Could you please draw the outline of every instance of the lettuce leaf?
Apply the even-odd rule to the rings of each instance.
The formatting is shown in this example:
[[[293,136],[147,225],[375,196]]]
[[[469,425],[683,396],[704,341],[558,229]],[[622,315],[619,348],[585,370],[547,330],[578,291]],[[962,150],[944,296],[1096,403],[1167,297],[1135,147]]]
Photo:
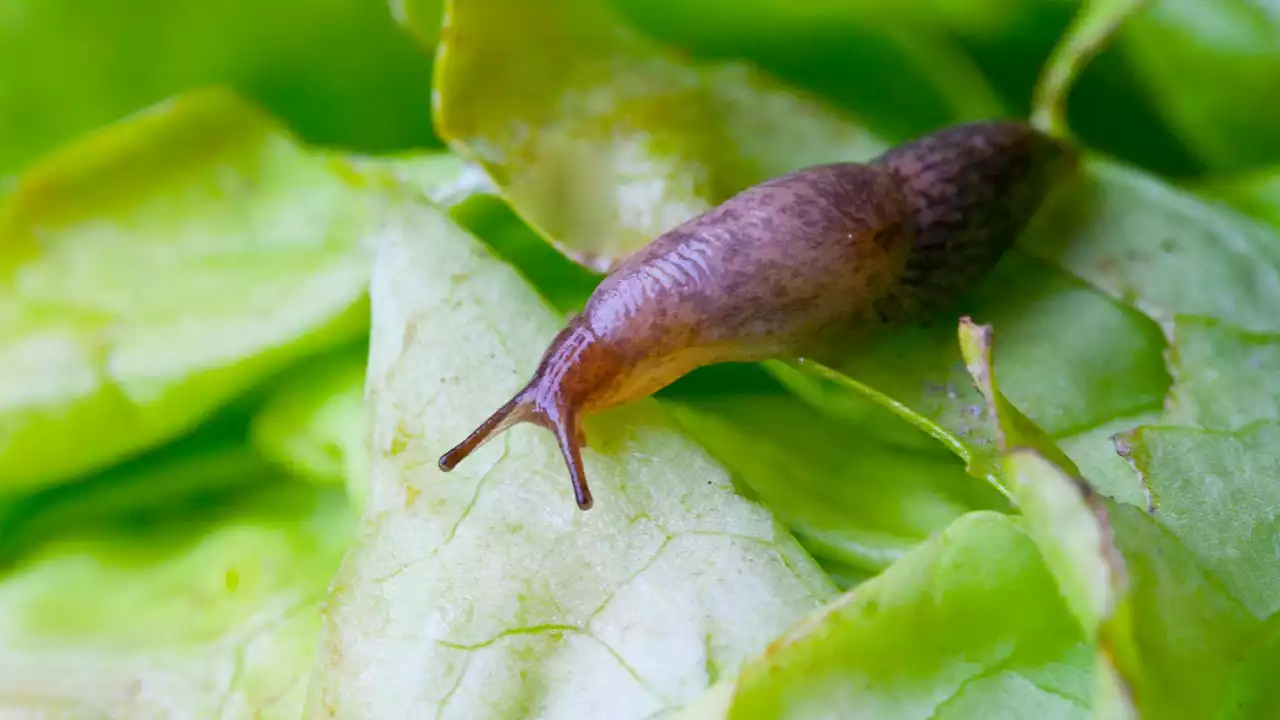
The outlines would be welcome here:
[[[0,12],[0,139],[0,181],[70,140],[177,94],[212,84],[227,86],[264,107],[310,143],[345,146],[370,153],[436,143],[430,124],[428,97],[414,90],[430,80],[431,63],[399,29],[381,4],[352,0],[224,0],[216,4],[190,0],[135,0],[125,13],[113,0],[10,0]]]
[[[320,357],[289,373],[275,389],[254,416],[251,430],[253,443],[259,452],[296,476],[325,484],[345,484],[352,502],[358,506],[362,502],[368,469],[367,432],[364,385],[367,348],[361,345]]]
[[[1280,161],[1280,139],[1273,129],[1280,120],[1280,109],[1271,101],[1277,90],[1276,76],[1280,71],[1280,16],[1271,5],[1247,0],[1149,0],[1116,37],[1116,49],[1135,70],[1146,90],[1173,127],[1209,169],[1219,171],[1242,170]]]
[[[302,708],[320,622],[320,603],[355,523],[339,491],[286,482],[244,447],[203,437],[201,443],[138,462],[88,482],[74,494],[55,487],[24,502],[25,526],[41,533],[22,532],[23,544],[0,581],[0,714],[7,716],[141,717],[182,716],[241,718],[297,718]]]
[[[365,191],[345,163],[303,151],[270,119],[226,91],[210,90],[188,94],[70,145],[25,173],[0,206],[0,374],[0,488],[12,491],[59,482],[106,466],[188,431],[215,410],[300,358],[357,338],[368,327],[366,298],[371,240],[378,230],[377,197]]]
[[[438,130],[457,151],[478,161],[490,174],[519,214],[566,254],[600,271],[676,224],[706,210],[746,186],[799,167],[843,159],[864,159],[884,148],[882,143],[817,101],[783,87],[744,63],[693,64],[664,51],[621,22],[608,5],[586,0],[557,0],[534,5],[515,1],[450,0],[446,7],[445,31],[437,57],[435,111]]]
[[[1017,8],[1007,0],[980,0],[960,3],[900,2],[887,6],[878,1],[781,3],[770,0],[702,0],[696,3],[679,0],[617,0],[614,4],[625,19],[650,36],[707,60],[746,60],[797,89],[816,94],[853,113],[860,124],[886,140],[897,141],[955,122],[1003,115],[1006,111],[971,58],[961,51],[943,25],[951,23],[974,25],[995,22]]]
[[[586,514],[575,505],[553,438],[536,426],[513,427],[447,476],[436,468],[436,458],[522,384],[561,321],[519,276],[436,207],[406,202],[380,248],[372,286],[374,316],[369,375],[374,463],[363,517],[328,601],[311,710],[325,716],[403,717],[425,714],[501,717],[645,716],[686,703],[804,614],[835,594],[830,581],[765,509],[735,493],[728,473],[666,422],[648,401],[588,421],[591,446],[585,457],[597,504]]]
[[[815,557],[874,574],[890,566],[918,544],[969,511],[980,509],[1010,509],[1007,503],[989,485],[966,474],[962,463],[936,443],[910,448],[867,435],[860,426],[826,416],[793,395],[783,392],[773,395],[726,395],[700,398],[674,397],[662,404],[686,432],[734,472]]]
[[[768,651],[752,659],[739,674],[682,714],[686,718],[938,718],[944,720],[1033,716],[1058,719],[1089,717],[1092,694],[1089,650],[1032,542],[1015,519],[995,512],[966,514],[942,532],[918,546],[891,567],[813,615],[772,643]]]
[[[1247,333],[1271,333],[1277,321],[1271,310],[1280,300],[1280,241],[1273,230],[1227,209],[1172,188],[1147,174],[1093,157],[1085,161],[1078,177],[1061,188],[992,276],[975,288],[956,310],[1001,331],[1002,391],[1026,416],[1050,434],[1103,494],[1144,508],[1148,502],[1135,473],[1116,457],[1110,437],[1159,420],[1172,378],[1162,359],[1167,349],[1176,357],[1180,347],[1179,317],[1193,316]],[[807,397],[834,411],[856,416],[869,402],[888,404],[968,459],[972,472],[1000,481],[992,425],[984,418],[985,404],[970,385],[947,321],[940,321],[895,332],[843,361],[839,368],[821,368],[808,363],[778,369],[779,377]]]
[[[1266,468],[1275,466],[1275,428],[1264,424],[1225,438],[1192,428],[1144,427],[1117,440],[1151,492],[1151,513],[1098,496],[1050,439],[999,393],[992,361],[991,329],[961,325],[961,344],[976,384],[990,403],[1010,483],[1031,530],[1081,626],[1097,646],[1100,711],[1107,716],[1206,717],[1231,709],[1231,695],[1247,690],[1234,676],[1249,672],[1240,663],[1259,645],[1261,621],[1276,611],[1274,586],[1280,582],[1280,564],[1274,563],[1274,539],[1279,531],[1272,510],[1280,500],[1270,489]]]

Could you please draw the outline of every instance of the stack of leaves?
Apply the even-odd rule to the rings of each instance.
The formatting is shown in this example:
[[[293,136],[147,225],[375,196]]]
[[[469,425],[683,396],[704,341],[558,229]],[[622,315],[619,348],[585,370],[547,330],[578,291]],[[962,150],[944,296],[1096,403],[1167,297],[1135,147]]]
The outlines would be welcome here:
[[[99,7],[18,0],[0,22],[0,250],[0,715],[41,717],[480,717],[1269,718],[1280,710],[1280,468],[1280,147],[1276,140],[1280,15],[1263,2],[1188,0],[916,0],[896,4],[598,0],[405,0],[378,14],[353,0],[235,4],[218,11],[165,2],[125,23]],[[869,158],[895,142],[949,123],[1007,114],[1028,115],[1086,146],[1086,158],[993,273],[941,318],[899,328],[830,366],[800,359],[700,369],[655,396],[589,419],[586,458],[597,507],[578,511],[552,436],[535,426],[513,427],[446,476],[435,459],[527,380],[547,343],[613,263],[662,232],[764,179],[811,164]],[[132,46],[186,30],[158,64]],[[235,32],[206,41],[188,13]],[[93,37],[112,39],[107,59],[79,55]]]

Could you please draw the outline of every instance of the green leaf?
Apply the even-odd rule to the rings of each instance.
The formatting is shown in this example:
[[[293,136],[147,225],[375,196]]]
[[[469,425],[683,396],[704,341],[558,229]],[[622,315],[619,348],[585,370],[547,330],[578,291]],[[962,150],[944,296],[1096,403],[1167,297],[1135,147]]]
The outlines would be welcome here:
[[[555,312],[510,268],[434,207],[405,204],[389,227],[373,273],[374,320],[369,372],[374,468],[361,524],[329,598],[311,709],[331,716],[404,717],[438,712],[497,717],[643,716],[685,704],[835,592],[829,581],[765,509],[735,493],[728,473],[666,422],[651,402],[643,402],[588,420],[586,466],[597,502],[589,513],[577,509],[557,446],[546,430],[528,425],[513,427],[447,475],[437,469],[437,458],[523,383],[561,323]]]
[[[1233,674],[1255,644],[1257,627],[1235,598],[1242,598],[1260,619],[1273,611],[1274,584],[1280,581],[1280,567],[1274,562],[1275,508],[1280,498],[1255,477],[1271,477],[1277,461],[1266,448],[1275,447],[1277,428],[1238,438],[1211,438],[1198,429],[1143,428],[1125,437],[1122,446],[1150,489],[1156,519],[1134,507],[1108,501],[1095,493],[1045,434],[1034,427],[999,393],[993,373],[990,329],[962,325],[961,340],[975,383],[990,402],[1010,484],[1036,542],[1087,637],[1097,642],[1101,706],[1110,715],[1152,717],[1208,717],[1223,704]],[[1221,590],[1221,577],[1235,597]]]
[[[1098,159],[1088,160],[1085,172],[1053,200],[1020,243],[1027,252],[1066,271],[1095,288],[1153,318],[1169,332],[1177,315],[1194,315],[1224,321],[1246,332],[1280,332],[1280,317],[1272,311],[1280,301],[1280,243],[1275,230],[1173,187],[1150,175]]]
[[[0,357],[0,483],[9,490],[50,484],[109,464],[185,432],[217,408],[301,357],[352,339],[367,328],[366,290],[371,239],[378,230],[376,200],[344,164],[304,152],[258,111],[225,92],[209,91],[185,96],[72,144],[23,175],[0,209]]]
[[[1274,682],[1275,667],[1280,667],[1280,614],[1276,614],[1268,621],[1263,640],[1237,669],[1231,679],[1221,716],[1225,720],[1248,720],[1265,717],[1280,705],[1280,686]]]
[[[189,89],[210,85],[226,85],[266,107],[309,142],[381,151],[433,143],[426,86],[431,76],[431,62],[395,24],[381,4],[355,0],[225,0],[214,4],[195,0],[134,0],[125,12],[113,0],[9,0],[0,11],[0,139],[0,178],[15,172],[69,140]]]
[[[1091,700],[1089,652],[1030,539],[1011,517],[980,511],[966,515],[882,573],[800,623],[750,662],[734,681],[729,711],[694,707],[685,716],[744,718],[929,717],[943,719],[1008,717],[1087,718]]]
[[[1273,163],[1280,158],[1280,137],[1273,131],[1280,119],[1280,108],[1273,102],[1280,65],[1280,15],[1263,3],[1252,0],[1150,0],[1116,38],[1117,47],[1144,83],[1145,89],[1170,123],[1201,160],[1214,171],[1236,170]]]
[[[0,496],[0,573],[11,568],[25,556],[50,541],[91,528],[121,526],[121,517],[162,517],[177,510],[198,507],[202,501],[279,474],[257,453],[244,443],[248,419],[241,408],[227,408],[194,432],[153,452],[72,483],[59,484],[29,493]]]
[[[1102,658],[1117,672],[1111,677],[1100,667],[1099,678],[1109,684],[1119,681],[1118,699],[1139,717],[1182,718],[1212,717],[1224,704],[1231,679],[1257,642],[1258,624],[1220,585],[1177,538],[1141,510],[1130,505],[1093,500],[1079,492],[1077,482],[1031,451],[1011,453],[1008,468],[1025,492],[1028,527],[1038,527],[1038,541],[1065,594],[1074,599],[1078,617],[1089,634],[1097,636]]]
[[[242,447],[223,446],[171,457],[157,465],[137,464],[138,478],[123,470],[92,484],[94,489],[45,505],[46,519],[61,529],[22,557],[20,565],[0,576],[0,714],[8,716],[131,717],[185,716],[239,718],[298,718],[305,699],[305,684],[314,656],[320,622],[319,604],[349,535],[352,519],[340,493],[305,485],[293,485],[248,459]],[[138,490],[157,489],[168,497],[160,503]],[[182,487],[190,494],[184,500],[170,485]]]
[[[1259,618],[1266,618],[1280,610],[1280,563],[1277,559],[1277,540],[1280,536],[1280,487],[1274,480],[1280,472],[1280,424],[1271,421],[1255,423],[1233,433],[1170,427],[1145,427],[1126,437],[1127,454],[1151,489],[1156,518],[1212,572],[1229,592]]]
[[[447,5],[445,34],[436,64],[436,126],[453,147],[484,165],[518,213],[565,253],[596,269],[603,269],[675,225],[706,210],[749,185],[799,167],[847,159],[865,159],[883,149],[883,144],[818,102],[784,88],[743,63],[694,64],[667,53],[620,22],[607,5],[587,0],[561,0],[533,5],[516,1],[451,0]]]
[[[1056,437],[1080,437],[1071,456],[1089,472],[1101,465],[1111,481],[1105,491],[1112,496],[1136,502],[1141,492],[1131,470],[1109,464],[1105,456],[1115,457],[1109,438],[1095,434],[1096,428],[1158,409],[1169,380],[1162,361],[1164,342],[1157,327],[1142,316],[1019,251],[1011,251],[995,270],[961,302],[956,310],[1001,330],[1000,361],[1004,393],[1034,422]],[[884,335],[841,362],[839,368],[824,368],[811,362],[799,363],[795,371],[778,373],[782,381],[816,403],[857,420],[869,403],[887,405],[943,442],[968,462],[970,473],[999,482],[997,449],[985,402],[974,388],[956,344],[954,325],[943,317],[920,325],[903,327]],[[1122,423],[1114,430],[1131,429],[1137,425]]]
[[[562,313],[568,314],[580,310],[601,279],[601,275],[565,257],[528,226],[505,201],[493,195],[477,193],[450,208],[451,217],[481,239],[494,252],[518,270],[524,279],[534,286],[543,297]]]
[[[1168,337],[1179,338],[1178,317],[1187,314],[1253,333],[1276,332],[1274,307],[1280,306],[1280,240],[1271,229],[1137,172],[1095,158],[1085,161],[1080,176],[1056,193],[1013,251],[955,310],[1000,329],[1001,386],[1011,402],[1060,443],[1102,493],[1127,503],[1147,505],[1136,475],[1116,461],[1110,437],[1152,420],[1160,412],[1170,380],[1162,359]],[[829,370],[806,363],[780,378],[803,395],[838,412],[872,402],[886,404],[940,439],[968,461],[972,472],[997,480],[992,429],[955,349],[948,322],[938,321],[893,332]],[[1265,405],[1265,389],[1249,404],[1244,409]]]
[[[1227,204],[1239,211],[1269,225],[1274,228],[1280,228],[1280,170],[1271,167],[1264,170],[1239,176],[1217,179],[1198,185],[1197,190],[1203,195]]]
[[[1034,99],[1033,123],[1060,136],[1067,134],[1066,101],[1072,85],[1085,65],[1103,49],[1123,23],[1150,0],[1083,0],[1071,25],[1042,70],[1042,77]]]
[[[1174,325],[1171,367],[1176,381],[1170,393],[1163,420],[1165,424],[1195,426],[1213,430],[1234,430],[1259,420],[1280,420],[1280,335],[1247,333],[1215,320],[1192,317],[1177,317]]]
[[[887,140],[903,140],[950,123],[1005,115],[1005,111],[976,66],[935,21],[941,11],[947,20],[970,26],[994,20],[993,14],[1010,11],[1006,0],[961,3],[899,2],[888,8],[878,1],[781,3],[770,0],[698,0],[616,0],[614,4],[625,18],[650,36],[707,60],[747,60],[796,88],[819,95],[852,112],[862,124]],[[947,4],[976,6],[962,9],[939,7]]]
[[[795,397],[783,394],[771,396],[729,396],[716,398],[671,400],[663,404],[689,434],[740,476],[757,498],[794,532],[808,551],[816,556],[873,572],[881,571],[919,543],[970,510],[1008,507],[988,485],[965,474],[963,466],[937,445],[924,453],[877,441],[860,433],[860,427],[826,417]]]
[[[324,484],[345,483],[351,503],[358,508],[363,504],[369,463],[364,385],[367,348],[361,345],[318,358],[286,376],[274,390],[253,419],[252,442],[263,455],[298,476]]]

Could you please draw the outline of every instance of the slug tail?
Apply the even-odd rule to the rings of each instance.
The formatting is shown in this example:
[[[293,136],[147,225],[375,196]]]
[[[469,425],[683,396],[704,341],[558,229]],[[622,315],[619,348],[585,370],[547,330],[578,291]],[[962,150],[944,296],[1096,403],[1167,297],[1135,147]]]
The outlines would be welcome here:
[[[531,404],[525,399],[523,391],[511,399],[492,414],[461,442],[439,458],[438,465],[442,471],[449,472],[489,440],[511,426],[531,419]]]

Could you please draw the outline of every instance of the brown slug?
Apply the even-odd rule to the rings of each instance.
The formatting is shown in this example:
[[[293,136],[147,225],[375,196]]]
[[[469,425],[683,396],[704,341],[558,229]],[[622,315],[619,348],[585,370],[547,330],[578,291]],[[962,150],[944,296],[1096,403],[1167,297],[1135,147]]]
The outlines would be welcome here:
[[[537,423],[553,432],[566,462],[579,508],[593,505],[581,457],[583,416],[653,394],[700,365],[801,355],[833,339],[915,317],[953,301],[989,271],[1036,213],[1059,170],[1074,153],[1061,141],[1020,122],[984,121],[947,128],[894,148],[868,163],[837,163],[806,168],[760,183],[656,238],[617,266],[553,340],[528,384],[439,460],[440,469],[449,471],[487,440],[519,421]]]

